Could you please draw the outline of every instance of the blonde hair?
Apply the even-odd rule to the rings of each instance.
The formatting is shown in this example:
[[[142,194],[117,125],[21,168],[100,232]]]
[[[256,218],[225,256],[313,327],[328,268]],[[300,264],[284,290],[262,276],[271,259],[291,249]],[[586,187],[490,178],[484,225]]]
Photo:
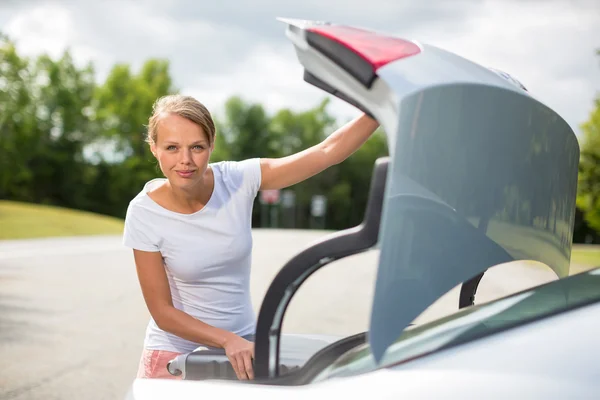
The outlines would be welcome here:
[[[153,106],[153,111],[152,115],[149,119],[148,131],[146,141],[151,144],[157,142],[157,129],[160,115],[164,113],[173,113],[189,120],[199,125],[207,136],[210,144],[213,143],[215,135],[215,125],[211,115],[207,108],[194,97],[176,94],[164,96],[156,100]]]

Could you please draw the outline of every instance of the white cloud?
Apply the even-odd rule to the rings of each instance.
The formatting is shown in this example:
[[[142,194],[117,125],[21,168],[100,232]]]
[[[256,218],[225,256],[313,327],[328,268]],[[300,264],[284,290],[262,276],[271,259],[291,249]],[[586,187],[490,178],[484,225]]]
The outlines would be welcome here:
[[[50,3],[37,5],[29,10],[21,11],[8,20],[3,29],[4,33],[14,40],[20,53],[26,56],[34,56],[45,53],[54,58],[60,57],[66,49],[70,49],[75,62],[81,67],[91,61],[107,70],[112,60],[107,55],[92,45],[85,44],[76,40],[78,34],[72,13],[69,9],[57,4]]]
[[[16,40],[20,51],[27,55],[34,55],[44,52],[48,53],[51,57],[58,57],[69,44],[69,38],[73,36],[73,32],[70,14],[68,10],[62,7],[51,5],[43,5],[37,7],[26,13],[22,12],[14,16],[4,27],[3,31],[11,37]]]
[[[417,28],[409,33],[421,40],[456,53],[484,65],[504,70],[519,79],[536,97],[560,113],[577,132],[581,123],[587,119],[592,108],[595,95],[600,89],[600,58],[595,56],[595,47],[600,48],[600,13],[593,12],[597,8],[592,4],[587,8],[574,7],[570,2],[549,1],[545,3],[535,2],[498,2],[486,1],[477,11],[463,21],[463,31],[453,35],[444,35],[444,25],[435,30]]]
[[[203,100],[208,107],[222,112],[221,105],[232,95],[239,95],[248,100],[263,104],[268,111],[273,113],[282,108],[305,109],[313,107],[327,95],[320,90],[309,85],[303,81],[303,68],[296,60],[295,54],[290,46],[280,47],[275,47],[259,45],[245,58],[240,60],[241,67],[229,73],[216,74],[208,76],[199,76],[190,87],[186,88],[185,92]],[[342,119],[346,119],[353,115],[358,115],[357,111],[340,100],[333,98],[330,110]]]

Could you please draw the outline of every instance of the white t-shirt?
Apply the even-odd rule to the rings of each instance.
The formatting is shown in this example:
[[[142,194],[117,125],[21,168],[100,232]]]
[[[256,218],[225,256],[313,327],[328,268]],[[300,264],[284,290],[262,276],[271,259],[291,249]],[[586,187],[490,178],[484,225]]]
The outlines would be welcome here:
[[[251,226],[252,205],[261,184],[261,172],[258,158],[236,162],[230,161],[211,164],[214,175],[214,190],[204,209],[192,214],[183,214],[167,210],[151,199],[146,193],[164,183],[167,179],[155,179],[146,183],[142,191],[130,202],[126,216],[123,242],[125,246],[143,251],[160,252],[164,261],[173,301],[175,307],[206,323],[242,336],[255,333],[255,317],[250,298],[250,274],[252,245]],[[152,318],[147,327],[144,347],[153,350],[164,350],[185,353],[192,351],[201,345],[181,338],[160,329]]]

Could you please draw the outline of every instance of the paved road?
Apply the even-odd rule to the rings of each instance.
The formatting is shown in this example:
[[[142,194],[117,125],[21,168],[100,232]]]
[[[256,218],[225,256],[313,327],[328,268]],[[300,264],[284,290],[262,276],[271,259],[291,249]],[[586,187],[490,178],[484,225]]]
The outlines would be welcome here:
[[[145,327],[149,317],[138,287],[131,252],[121,246],[120,237],[103,237],[49,239],[0,242],[0,399],[22,400],[29,399],[61,400],[82,399],[121,399],[136,373]],[[371,251],[336,262],[327,268],[314,274],[300,290],[292,302],[284,324],[284,332],[348,334],[366,330],[378,251]],[[255,248],[253,262],[252,289],[254,306],[257,311],[267,287],[279,268],[294,254],[322,236],[325,232],[256,230],[254,234]],[[512,265],[493,270],[482,282],[478,301],[485,301],[554,278],[543,269]],[[417,319],[421,322],[456,311],[458,291],[454,289]]]

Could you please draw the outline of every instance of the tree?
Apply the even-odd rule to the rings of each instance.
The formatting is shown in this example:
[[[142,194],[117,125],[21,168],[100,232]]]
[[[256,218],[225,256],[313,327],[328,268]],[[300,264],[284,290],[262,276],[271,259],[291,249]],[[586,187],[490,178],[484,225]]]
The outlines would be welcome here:
[[[160,176],[160,171],[146,141],[148,120],[152,112],[152,106],[159,97],[178,92],[173,85],[167,60],[150,59],[144,63],[139,73],[133,75],[128,64],[118,64],[113,67],[106,80],[95,92],[93,104],[93,117],[99,126],[94,142],[98,164],[94,171],[94,184],[91,185],[93,203],[92,210],[124,217],[129,201],[141,190],[145,182]]]
[[[82,200],[83,192],[79,189],[86,182],[83,155],[83,150],[89,139],[90,121],[86,112],[94,88],[93,71],[90,66],[80,69],[74,63],[68,50],[56,61],[45,55],[32,60],[19,56],[13,43],[5,35],[0,40],[0,84],[4,88],[0,92],[0,173],[0,198],[77,207]]]
[[[290,155],[306,149],[319,143],[325,139],[328,132],[333,130],[335,120],[327,111],[328,100],[325,100],[313,108],[299,112],[288,109],[281,109],[273,117],[270,122],[270,130],[273,143],[278,150],[278,157]],[[326,195],[335,183],[335,171],[329,169],[307,180],[297,184],[287,189],[295,193],[296,219],[293,223],[296,228],[309,228],[310,203],[313,195]]]
[[[30,161],[28,168],[35,172],[35,182],[33,186],[34,202],[48,202],[74,208],[83,207],[85,202],[86,165],[83,154],[85,146],[92,140],[93,124],[89,117],[89,107],[95,87],[93,67],[89,65],[82,69],[76,67],[70,54],[67,50],[60,59],[54,60],[45,55],[40,56],[34,65],[33,72],[32,92],[36,105],[36,113],[35,128],[38,133],[35,157]]]
[[[29,86],[31,81],[28,60],[20,57],[13,42],[3,34],[0,38],[0,155],[0,198],[9,198],[26,200],[30,198],[29,185],[32,179],[32,172],[25,168],[14,168],[24,162],[28,161],[31,156],[32,137],[35,133],[34,131],[33,118],[35,114]]]
[[[337,173],[335,178],[336,182],[327,193],[329,198],[327,229],[341,229],[357,225],[363,220],[366,209],[374,164],[377,159],[388,155],[387,142],[383,131],[378,129],[364,145],[346,160],[333,168]]]
[[[236,95],[226,101],[224,117],[218,123],[218,130],[217,135],[221,141],[218,144],[226,149],[227,154],[230,159],[238,161],[248,158],[259,157],[275,157],[279,155],[278,146],[270,129],[270,118],[267,114],[262,105],[249,103]],[[218,150],[217,144],[215,150]]]
[[[594,102],[595,106],[590,115],[589,120],[582,125],[584,135],[581,147],[581,155],[579,169],[578,192],[577,205],[584,213],[584,219],[595,231],[600,231],[600,96],[597,96]],[[600,56],[600,49],[596,52]]]
[[[96,91],[94,101],[95,117],[100,122],[102,129],[102,137],[114,142],[116,151],[128,156],[145,157],[150,154],[146,141],[146,125],[151,114],[153,104],[159,97],[178,92],[173,86],[169,70],[169,62],[165,60],[150,59],[144,63],[139,73],[133,75],[128,64],[118,64],[113,67],[106,80]]]

